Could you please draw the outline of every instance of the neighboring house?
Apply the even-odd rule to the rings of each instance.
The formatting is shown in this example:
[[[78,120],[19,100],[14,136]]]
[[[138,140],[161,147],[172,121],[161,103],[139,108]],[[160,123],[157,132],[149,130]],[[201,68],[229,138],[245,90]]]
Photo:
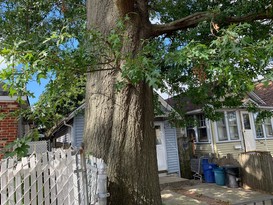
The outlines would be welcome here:
[[[239,153],[251,151],[269,151],[273,153],[273,129],[272,125],[273,121],[272,118],[268,118],[261,122],[257,122],[257,113],[247,112],[247,103],[253,103],[262,110],[273,111],[273,84],[271,81],[267,87],[261,83],[258,83],[253,92],[248,93],[243,102],[243,106],[233,109],[222,109],[218,111],[224,114],[222,119],[216,122],[205,118],[204,114],[201,108],[193,105],[188,101],[180,102],[185,105],[187,110],[187,115],[192,116],[196,122],[192,126],[188,126],[184,131],[187,136],[195,140],[195,154],[198,156],[209,154],[214,154],[218,157],[228,156],[226,154],[233,154],[233,158],[237,158]],[[180,103],[174,98],[172,98],[167,100],[169,104],[175,107],[175,103]]]
[[[22,118],[23,117],[13,115],[13,112],[17,111],[18,109],[23,108],[23,109],[29,107],[29,102],[27,97],[23,95],[22,99],[25,103],[20,104],[15,100],[17,100],[17,96],[10,97],[7,92],[3,90],[0,85],[0,111],[1,115],[4,114],[3,117],[4,118],[0,120],[0,150],[1,150],[8,144],[14,141],[16,138],[24,136],[25,134],[29,132],[29,125],[27,121]],[[0,152],[0,160],[2,156],[3,156]]]
[[[156,133],[156,144],[158,167],[159,172],[165,172],[169,174],[176,173],[180,176],[180,169],[177,143],[176,128],[174,128],[169,124],[167,120],[167,116],[168,112],[172,109],[160,96],[159,99],[160,105],[163,114],[156,117],[154,122]],[[69,115],[68,117],[64,119],[55,127],[50,130],[47,135],[52,141],[52,148],[57,148],[62,147],[66,148],[70,147],[70,145],[74,148],[79,148],[83,140],[84,122],[84,114],[85,104],[83,104]]]

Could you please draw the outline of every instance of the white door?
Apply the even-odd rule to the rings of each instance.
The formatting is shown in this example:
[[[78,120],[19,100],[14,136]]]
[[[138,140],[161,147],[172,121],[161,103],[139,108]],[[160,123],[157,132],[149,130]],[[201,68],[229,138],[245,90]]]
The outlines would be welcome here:
[[[165,137],[163,133],[163,126],[161,125],[155,125],[156,137],[156,147],[157,157],[158,171],[168,170],[167,169],[166,150],[165,141]]]
[[[251,118],[249,113],[246,111],[241,111],[241,115],[242,129],[244,140],[245,148],[246,152],[248,151],[252,151],[256,150],[256,143],[254,137],[253,131],[254,127],[253,119]]]

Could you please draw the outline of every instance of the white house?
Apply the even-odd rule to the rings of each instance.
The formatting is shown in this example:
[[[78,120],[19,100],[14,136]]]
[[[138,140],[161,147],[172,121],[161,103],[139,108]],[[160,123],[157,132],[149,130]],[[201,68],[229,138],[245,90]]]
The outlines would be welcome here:
[[[159,172],[164,172],[168,174],[177,173],[180,177],[180,170],[178,150],[177,141],[176,129],[170,125],[167,120],[167,115],[172,108],[159,95],[159,100],[161,107],[162,112],[163,111],[163,115],[156,116],[154,123],[156,134],[156,146],[157,154],[158,168]],[[82,104],[81,106],[71,113],[65,118],[55,127],[50,130],[48,135],[51,139],[53,148],[62,147],[66,148],[70,146],[74,148],[79,148],[83,140],[84,122],[84,114],[85,104]]]
[[[219,157],[227,156],[227,154],[233,154],[234,158],[237,158],[239,153],[253,151],[266,151],[273,152],[273,121],[272,117],[267,118],[260,122],[257,121],[257,113],[249,112],[247,109],[247,104],[250,103],[254,104],[261,110],[273,111],[273,82],[270,82],[268,86],[266,86],[262,83],[256,84],[254,91],[247,94],[244,99],[242,107],[232,108],[224,108],[217,111],[224,113],[222,119],[218,121],[213,121],[206,118],[201,108],[202,107],[195,106],[188,102],[188,105],[182,98],[182,101],[172,99],[168,99],[168,101],[174,108],[176,103],[181,103],[188,106],[187,115],[192,117],[196,123],[185,128],[185,133],[191,138],[195,139],[195,154],[199,156],[210,154],[214,154]]]

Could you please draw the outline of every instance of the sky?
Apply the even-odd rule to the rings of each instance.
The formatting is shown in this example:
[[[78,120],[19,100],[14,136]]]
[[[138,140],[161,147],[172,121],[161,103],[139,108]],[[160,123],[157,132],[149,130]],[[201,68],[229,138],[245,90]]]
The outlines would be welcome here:
[[[30,97],[29,98],[30,105],[34,105],[38,100],[40,95],[42,94],[45,89],[45,87],[49,81],[48,79],[41,79],[40,85],[38,82],[34,81],[29,82],[27,85],[27,89],[31,92],[33,92],[35,96],[34,98]],[[168,94],[164,93],[162,93],[158,90],[155,91],[159,94],[160,94],[163,99],[166,99],[170,97]],[[3,63],[3,59],[0,55],[0,70],[5,68],[6,66],[4,62]]]
[[[35,96],[34,98],[30,97],[29,96],[30,105],[32,105],[38,101],[39,97],[43,92],[45,89],[45,87],[49,81],[48,79],[41,79],[41,83],[40,84],[35,81],[28,83],[27,88],[29,91],[33,92]],[[6,67],[5,62],[3,62],[3,59],[0,55],[0,70]],[[168,95],[159,91],[156,91],[165,99],[169,97]],[[152,21],[152,23],[160,23],[160,20],[157,18],[151,19]]]
[[[41,79],[41,83],[40,84],[35,81],[33,81],[29,83],[28,82],[27,89],[34,93],[35,97],[33,98],[29,97],[30,105],[34,105],[33,104],[38,101],[39,97],[45,89],[46,84],[50,81],[47,79]],[[5,67],[6,69],[6,65],[4,61],[3,63],[3,59],[0,55],[0,70],[4,69]]]
[[[35,81],[33,81],[29,83],[28,82],[27,89],[32,92],[33,92],[35,96],[34,98],[30,97],[29,98],[30,105],[32,105],[38,101],[39,97],[45,89],[45,87],[49,81],[48,79],[41,79],[41,83],[39,84]]]
[[[33,92],[35,96],[34,98],[30,97],[29,96],[30,105],[31,105],[35,104],[38,100],[40,95],[42,94],[45,89],[45,87],[49,81],[48,79],[41,79],[41,83],[40,84],[35,81],[28,83],[27,88],[29,91]],[[155,91],[159,94],[165,99],[169,98],[170,96],[165,93],[161,93],[159,90]],[[3,59],[0,55],[0,70],[4,68],[5,68],[5,62],[4,64]],[[151,19],[152,21],[152,23],[160,23],[160,20],[157,18]]]

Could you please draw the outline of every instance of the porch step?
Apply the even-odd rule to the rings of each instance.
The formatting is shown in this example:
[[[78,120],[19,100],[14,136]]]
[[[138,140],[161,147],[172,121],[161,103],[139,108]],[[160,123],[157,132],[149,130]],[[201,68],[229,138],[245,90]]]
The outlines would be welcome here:
[[[168,176],[161,176],[159,177],[160,189],[162,190],[167,187],[171,187],[175,188],[179,187],[183,185],[188,185],[190,184],[190,180],[189,179],[181,178],[176,176],[172,176],[166,175]]]

